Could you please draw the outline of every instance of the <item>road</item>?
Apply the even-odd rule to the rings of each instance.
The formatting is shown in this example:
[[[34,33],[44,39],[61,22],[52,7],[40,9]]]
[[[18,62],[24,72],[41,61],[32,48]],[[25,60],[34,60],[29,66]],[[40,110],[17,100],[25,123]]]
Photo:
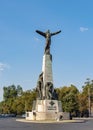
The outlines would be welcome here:
[[[27,123],[15,121],[17,120],[14,118],[0,118],[0,130],[93,130],[93,120],[89,120],[83,123]]]

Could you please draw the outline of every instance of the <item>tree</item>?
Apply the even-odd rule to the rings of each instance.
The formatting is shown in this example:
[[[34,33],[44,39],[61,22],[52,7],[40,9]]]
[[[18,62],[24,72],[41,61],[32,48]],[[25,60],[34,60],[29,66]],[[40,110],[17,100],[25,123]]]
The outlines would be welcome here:
[[[11,98],[15,98],[22,94],[23,91],[21,86],[19,85],[16,87],[15,85],[11,85],[7,87],[3,87],[3,92],[4,90],[3,96],[4,100],[7,100]]]
[[[17,89],[17,96],[21,96],[23,94],[23,90],[21,86],[19,85],[18,84],[16,91]]]
[[[3,87],[4,92],[3,95],[4,101],[2,103],[2,113],[16,113],[17,112],[16,109],[17,109],[15,106],[15,110],[14,107],[15,105],[16,107],[16,100],[17,100],[19,96],[21,96],[23,91],[21,86],[19,85],[16,87],[15,85],[11,85],[7,87]]]
[[[66,86],[62,88],[57,89],[57,92],[59,92],[59,100],[63,101],[62,102],[62,105],[63,111],[68,112],[70,112],[74,114],[74,116],[79,109],[78,98],[78,94],[79,92],[77,88],[73,85],[69,86],[71,87],[66,87]]]
[[[84,97],[85,95],[86,99],[85,101],[86,105],[86,110],[88,114],[86,115],[90,114],[88,115],[91,116],[91,109],[93,106],[93,80],[91,80],[88,78],[87,77],[85,84],[82,88],[83,88],[83,92],[82,93]]]
[[[22,98],[24,100],[25,104],[25,111],[31,111],[33,106],[33,101],[36,100],[36,92],[34,88],[33,90],[29,90],[23,93]]]
[[[87,96],[83,93],[79,93],[78,97],[79,105],[79,114],[80,112],[79,116],[81,117],[86,116],[87,118],[89,113],[88,112],[88,108],[87,110],[88,106],[87,107],[88,103]]]

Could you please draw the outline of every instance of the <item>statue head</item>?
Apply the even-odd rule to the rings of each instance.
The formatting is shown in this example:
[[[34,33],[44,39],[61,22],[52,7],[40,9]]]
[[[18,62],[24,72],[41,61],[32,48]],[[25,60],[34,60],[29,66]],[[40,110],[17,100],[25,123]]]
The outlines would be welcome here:
[[[50,38],[51,34],[49,29],[46,33],[46,37],[49,38]]]
[[[45,33],[49,33],[50,35],[50,30],[46,30],[48,31]]]

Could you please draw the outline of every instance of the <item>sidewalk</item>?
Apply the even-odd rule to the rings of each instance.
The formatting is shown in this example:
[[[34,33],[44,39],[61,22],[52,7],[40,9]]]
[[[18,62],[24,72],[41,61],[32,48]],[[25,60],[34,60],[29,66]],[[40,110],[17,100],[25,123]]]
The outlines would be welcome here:
[[[49,121],[51,120],[47,121],[35,121],[23,119],[16,119],[16,121],[28,123],[84,123],[86,121],[82,119],[78,119],[68,120],[54,121]]]

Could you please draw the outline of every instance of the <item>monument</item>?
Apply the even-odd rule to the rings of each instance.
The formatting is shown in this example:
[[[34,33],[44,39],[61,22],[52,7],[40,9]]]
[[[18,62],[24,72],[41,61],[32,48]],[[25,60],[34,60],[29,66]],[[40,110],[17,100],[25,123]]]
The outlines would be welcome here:
[[[52,67],[52,54],[50,53],[51,37],[60,33],[61,31],[62,30],[52,33],[51,33],[49,29],[47,32],[42,32],[38,30],[36,30],[37,33],[44,37],[45,37],[46,41],[46,45],[45,46],[43,59],[42,70],[39,76],[37,83],[36,90],[37,94],[37,98],[36,101],[33,102],[33,107],[32,112],[26,112],[26,119],[29,120],[58,120],[56,119],[61,118],[65,115],[64,114],[62,111],[62,105],[61,101],[58,101],[58,94],[57,94],[55,89],[54,88],[53,80]]]

